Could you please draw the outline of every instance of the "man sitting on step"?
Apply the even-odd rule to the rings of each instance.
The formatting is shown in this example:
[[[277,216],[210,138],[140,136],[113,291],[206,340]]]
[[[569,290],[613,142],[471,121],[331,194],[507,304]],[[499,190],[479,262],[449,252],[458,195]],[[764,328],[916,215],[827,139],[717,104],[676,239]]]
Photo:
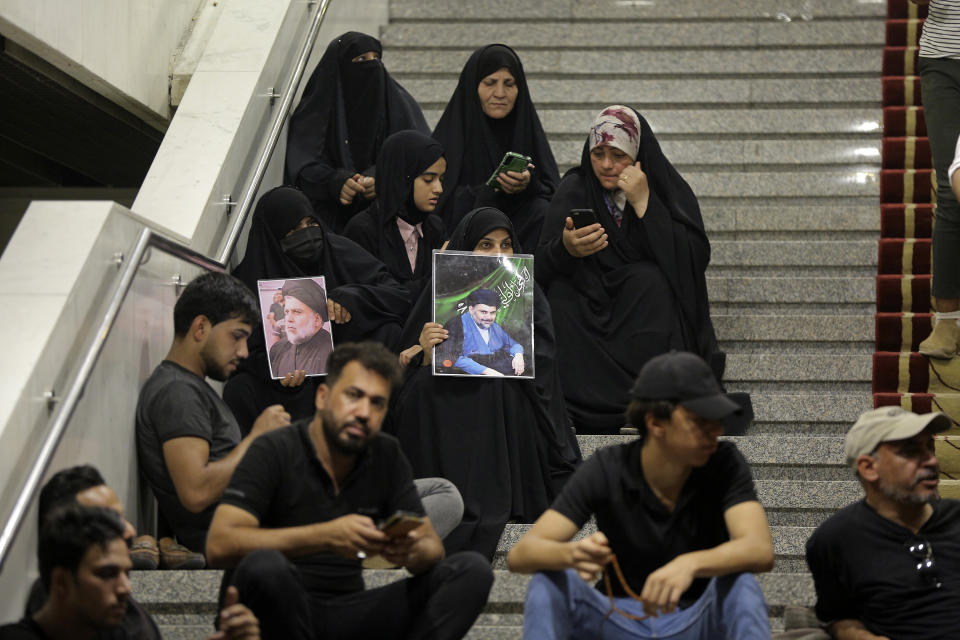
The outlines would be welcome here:
[[[844,508],[820,525],[806,544],[807,561],[814,578],[817,595],[816,614],[833,637],[842,640],[889,638],[900,640],[930,640],[957,636],[960,626],[960,501],[938,498],[939,466],[935,451],[934,434],[948,429],[952,422],[942,413],[918,415],[898,407],[882,407],[862,414],[845,437],[846,461],[853,467],[865,491],[865,498]]]
[[[726,428],[742,428],[745,418],[739,405],[724,395],[706,362],[692,353],[671,352],[651,359],[640,370],[627,411],[628,421],[639,428],[642,439],[599,450],[576,471],[557,499],[507,555],[511,571],[534,574],[528,589],[524,617],[524,638],[542,640],[576,638],[629,638],[738,639],[770,638],[769,618],[763,594],[751,571],[770,571],[774,560],[772,540],[764,509],[758,501],[748,465],[733,443],[717,441]],[[599,531],[579,541],[571,539],[593,514]],[[593,589],[587,582],[603,578]]]
[[[79,465],[61,470],[54,474],[42,488],[38,502],[38,529],[42,529],[50,515],[68,506],[98,507],[113,510],[119,516],[124,528],[122,536],[128,547],[133,543],[133,548],[130,553],[134,568],[157,569],[159,556],[155,541],[152,545],[146,542],[152,540],[151,536],[136,537],[136,532],[132,524],[125,519],[123,507],[116,493],[106,483],[99,471],[91,465]],[[131,594],[127,599],[127,608],[120,626],[111,630],[111,639],[116,640],[160,640],[161,636],[155,622]],[[48,595],[41,580],[37,578],[30,590],[24,616],[29,618],[44,606]],[[245,607],[231,610],[225,609],[222,614],[222,621],[247,611]],[[241,631],[250,631],[238,627],[238,631],[230,631],[230,637],[242,637]],[[174,568],[178,565],[168,558],[168,565]]]
[[[255,422],[249,435],[243,439],[235,416],[205,378],[225,381],[247,355],[247,339],[259,322],[259,311],[254,296],[244,284],[229,274],[211,272],[199,276],[184,289],[174,307],[174,340],[166,358],[158,365],[141,389],[136,411],[136,439],[140,470],[155,494],[161,514],[180,542],[192,551],[202,552],[207,531],[215,507],[235,468],[252,441],[261,434],[288,425],[291,417],[279,404],[266,408]]]
[[[259,618],[266,639],[307,640],[314,638],[428,638],[438,640],[461,638],[468,631],[484,605],[492,583],[492,568],[479,553],[461,552],[444,559],[444,549],[418,498],[410,467],[395,438],[380,432],[392,389],[399,376],[397,356],[377,342],[339,344],[330,356],[326,381],[317,388],[315,417],[257,438],[240,462],[217,508],[207,540],[207,557],[214,566],[237,566],[230,581]],[[378,588],[365,590],[360,560],[375,553],[415,575]],[[382,525],[393,515],[400,521],[396,530]]]
[[[153,621],[146,617],[145,636],[133,635],[136,631],[128,626],[132,588],[127,574],[132,566],[125,539],[132,527],[113,509],[101,507],[86,507],[76,504],[56,508],[48,516],[39,534],[38,558],[43,588],[48,595],[41,607],[18,622],[0,627],[0,640],[83,640],[158,637]],[[246,607],[237,603],[237,594],[235,590],[227,595],[228,606],[221,614],[219,631],[209,636],[207,640],[259,640],[258,620]]]

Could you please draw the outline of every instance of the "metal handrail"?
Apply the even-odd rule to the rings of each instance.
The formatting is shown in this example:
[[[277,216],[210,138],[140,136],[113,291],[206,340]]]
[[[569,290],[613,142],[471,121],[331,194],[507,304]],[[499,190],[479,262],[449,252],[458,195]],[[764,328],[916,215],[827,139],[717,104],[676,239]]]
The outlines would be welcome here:
[[[0,533],[0,572],[4,565],[15,538],[39,489],[41,481],[48,468],[119,314],[122,305],[149,248],[154,248],[210,271],[223,271],[237,241],[262,180],[310,56],[330,0],[321,0],[301,49],[296,66],[284,91],[279,107],[274,114],[268,136],[260,150],[253,174],[217,259],[211,259],[188,247],[147,228],[140,231],[129,254],[123,263],[119,277],[113,288],[105,313],[83,354],[80,366],[73,377],[63,398],[58,401],[46,436],[21,488],[12,510]]]
[[[273,119],[268,135],[261,150],[254,172],[237,209],[237,213],[232,222],[223,245],[217,257],[218,261],[223,264],[227,263],[235,247],[259,188],[289,111],[306,67],[323,19],[331,0],[321,0],[319,8],[315,14],[293,73],[283,93],[279,108]]]

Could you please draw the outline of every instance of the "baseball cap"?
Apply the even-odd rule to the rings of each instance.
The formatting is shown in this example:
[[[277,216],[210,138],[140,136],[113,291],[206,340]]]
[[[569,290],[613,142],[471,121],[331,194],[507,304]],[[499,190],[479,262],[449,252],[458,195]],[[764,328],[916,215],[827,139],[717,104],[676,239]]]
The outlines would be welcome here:
[[[702,418],[723,422],[727,434],[736,435],[742,433],[753,417],[753,413],[749,395],[744,393],[725,393],[707,363],[699,356],[689,352],[671,351],[650,359],[641,369],[630,393],[631,398],[642,400],[667,400],[685,408]]]
[[[858,456],[872,453],[882,442],[895,441],[910,438],[929,428],[936,432],[947,430],[951,425],[950,419],[942,413],[917,414],[906,410],[899,406],[887,406],[868,411],[860,415],[847,434],[845,440],[845,452],[848,465],[855,465]]]

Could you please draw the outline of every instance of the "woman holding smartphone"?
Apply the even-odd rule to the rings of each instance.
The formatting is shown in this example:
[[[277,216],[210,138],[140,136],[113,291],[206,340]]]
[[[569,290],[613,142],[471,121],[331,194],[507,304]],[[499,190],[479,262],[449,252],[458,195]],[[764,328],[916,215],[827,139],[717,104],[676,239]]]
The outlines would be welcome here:
[[[616,433],[623,424],[629,389],[642,365],[652,357],[673,349],[695,352],[709,363],[719,381],[724,371],[724,354],[719,351],[710,317],[705,277],[711,251],[697,200],[691,188],[664,155],[647,121],[629,106],[613,105],[603,110],[595,120],[585,143],[580,166],[567,173],[552,201],[544,223],[542,241],[536,252],[536,280],[545,290],[552,309],[557,333],[558,360],[565,396],[578,433]],[[576,210],[591,209],[596,217],[590,221],[589,213]]]
[[[530,95],[522,65],[516,53],[506,45],[492,44],[480,48],[471,55],[460,74],[459,82],[433,133],[433,137],[443,145],[447,162],[445,192],[436,210],[449,230],[456,226],[466,212],[481,206],[495,207],[506,213],[513,223],[520,243],[532,250],[537,245],[544,214],[559,181],[557,166]],[[529,166],[524,170],[498,172],[490,187],[487,182],[499,167],[508,151],[531,158]]]

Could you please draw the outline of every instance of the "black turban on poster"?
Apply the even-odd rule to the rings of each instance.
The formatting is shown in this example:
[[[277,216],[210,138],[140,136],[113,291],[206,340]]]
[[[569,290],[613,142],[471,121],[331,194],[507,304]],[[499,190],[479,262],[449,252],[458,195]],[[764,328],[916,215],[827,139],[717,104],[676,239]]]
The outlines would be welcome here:
[[[328,320],[328,315],[326,301],[326,297],[323,289],[316,282],[311,279],[288,280],[283,286],[282,293],[283,297],[290,296],[299,300],[307,306],[315,313],[320,314],[324,322]]]
[[[589,154],[589,137],[583,148],[581,165],[566,172],[544,222],[542,240],[536,254],[536,277],[550,299],[558,340],[558,354],[565,395],[578,432],[617,432],[623,425],[629,390],[641,366],[652,357],[673,349],[695,352],[707,361],[720,381],[724,368],[724,354],[719,350],[709,312],[705,274],[710,257],[710,248],[697,199],[691,188],[664,155],[647,121],[633,110],[640,124],[639,160],[651,190],[645,216],[640,220],[627,202],[620,227],[610,212],[609,197],[593,172]],[[608,236],[609,246],[590,256],[578,259],[569,254],[562,243],[562,229],[571,209],[592,208]]]
[[[530,523],[546,509],[580,460],[580,452],[569,423],[555,363],[555,342],[549,306],[542,292],[535,285],[534,294],[535,376],[534,380],[434,376],[418,356],[407,370],[407,379],[389,415],[387,429],[397,435],[417,477],[442,476],[454,482],[464,499],[465,511],[461,525],[444,540],[448,552],[468,549],[478,551],[492,558],[505,523],[511,518]],[[489,231],[502,228],[515,235],[511,221],[505,214],[491,207],[468,212],[453,231],[448,250],[471,251]],[[401,348],[417,344],[421,329],[433,316],[432,285],[421,295],[401,338]]]
[[[285,183],[304,189],[318,213],[333,231],[340,232],[349,218],[369,205],[369,201],[358,195],[351,205],[344,206],[339,203],[339,191],[346,179],[356,174],[375,176],[377,155],[384,140],[390,133],[412,128],[428,134],[429,129],[417,103],[388,73],[379,58],[382,48],[378,40],[366,34],[349,31],[332,41],[311,76],[299,104],[291,117],[286,152]],[[354,57],[372,50],[379,56],[375,60],[352,62]]]
[[[500,296],[495,292],[488,289],[479,289],[472,292],[468,297],[468,304],[471,305],[481,304],[489,306],[498,307],[500,306]]]
[[[485,205],[493,206],[504,211],[513,222],[519,238],[530,251],[536,247],[546,205],[559,182],[559,174],[555,160],[530,95],[522,64],[514,51],[505,45],[492,43],[473,52],[461,72],[458,84],[432,135],[443,144],[447,161],[445,191],[436,210],[448,228],[453,228],[466,211]],[[516,81],[518,93],[512,112],[502,119],[489,118],[483,112],[477,91],[481,80],[501,68],[507,68]],[[534,167],[529,187],[515,196],[496,191],[484,185],[508,150],[531,157]]]

